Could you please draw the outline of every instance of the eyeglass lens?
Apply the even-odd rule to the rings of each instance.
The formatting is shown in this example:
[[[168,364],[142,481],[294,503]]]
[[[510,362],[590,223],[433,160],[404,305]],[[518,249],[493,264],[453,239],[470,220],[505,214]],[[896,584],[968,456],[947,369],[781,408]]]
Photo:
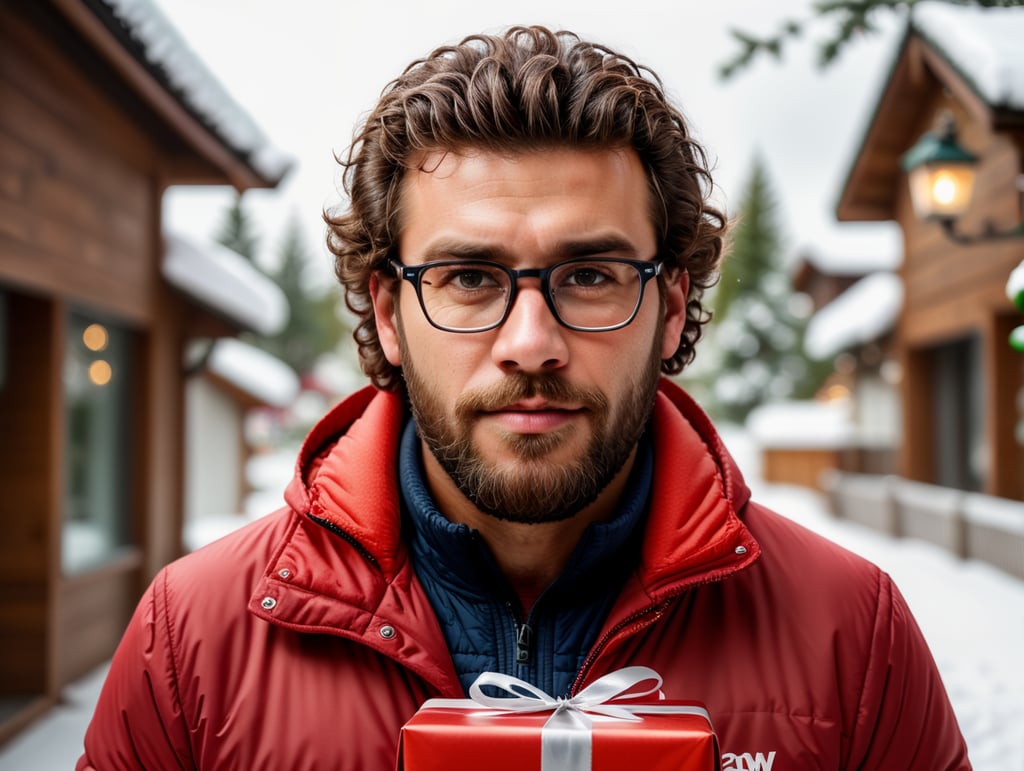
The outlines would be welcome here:
[[[642,283],[639,271],[631,264],[612,261],[581,261],[569,261],[556,266],[548,277],[548,291],[557,314],[563,323],[583,329],[600,329],[623,324],[631,318],[640,300]],[[493,264],[461,262],[431,266],[422,272],[419,287],[424,309],[434,324],[451,329],[464,330],[484,328],[498,323],[502,319],[513,296],[512,276],[501,267]]]

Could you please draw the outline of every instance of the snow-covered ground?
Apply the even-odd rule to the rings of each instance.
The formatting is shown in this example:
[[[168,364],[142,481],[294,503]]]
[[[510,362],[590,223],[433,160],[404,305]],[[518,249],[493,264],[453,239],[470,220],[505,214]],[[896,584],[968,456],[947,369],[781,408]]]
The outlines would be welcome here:
[[[929,544],[910,540],[896,540],[853,523],[829,517],[821,496],[803,488],[758,483],[757,457],[745,435],[729,433],[725,437],[760,501],[869,559],[893,575],[909,603],[933,651],[968,744],[975,771],[1024,771],[1024,583],[984,564],[960,560]],[[105,672],[105,666],[65,690],[63,703],[0,751],[0,769],[43,771],[73,768],[81,749],[81,741]],[[248,515],[209,520],[190,530],[190,543],[207,541],[255,514],[279,506],[280,494],[261,494],[246,506]],[[251,476],[270,486],[289,473],[293,455],[283,459],[265,458]]]

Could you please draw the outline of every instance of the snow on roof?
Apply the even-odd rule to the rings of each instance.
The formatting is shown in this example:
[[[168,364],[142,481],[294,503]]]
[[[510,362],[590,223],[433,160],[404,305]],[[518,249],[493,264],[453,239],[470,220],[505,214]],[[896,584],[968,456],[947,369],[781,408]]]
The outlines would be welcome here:
[[[980,7],[930,1],[916,4],[913,9],[911,25],[930,43],[941,52],[989,105],[1024,111],[1024,7]]]
[[[762,447],[783,448],[833,448],[848,446],[856,436],[848,399],[832,402],[796,401],[765,404],[752,410],[747,419],[746,427],[755,443]]]
[[[165,252],[162,267],[162,276],[171,284],[195,300],[244,327],[260,334],[269,335],[279,332],[287,322],[289,314],[288,301],[280,288],[243,256],[219,244],[211,242],[203,243],[180,234],[164,233]]]
[[[230,147],[241,156],[264,178],[275,183],[284,176],[291,164],[291,159],[271,144],[251,117],[239,106],[187,44],[185,40],[151,0],[101,0],[142,47],[147,63],[162,72],[176,95],[190,108]]]
[[[867,249],[854,255],[834,251],[822,252],[815,249],[800,253],[799,258],[815,268],[822,273],[835,276],[851,276],[864,275],[878,271],[889,271],[898,268],[902,259],[899,254],[876,249]]]
[[[294,401],[300,390],[299,378],[289,366],[269,353],[253,346],[233,338],[221,338],[215,343],[207,361],[207,370],[268,405],[281,408],[286,407]]]
[[[1008,281],[1006,285],[1006,293],[1011,302],[1017,303],[1019,298],[1024,294],[1024,261],[1022,261],[1011,273]]]
[[[883,271],[866,276],[830,303],[819,310],[810,320],[805,337],[805,350],[812,358],[823,359],[860,344],[867,343],[880,337],[892,328],[902,307],[903,299],[903,288],[901,280],[896,274]]]

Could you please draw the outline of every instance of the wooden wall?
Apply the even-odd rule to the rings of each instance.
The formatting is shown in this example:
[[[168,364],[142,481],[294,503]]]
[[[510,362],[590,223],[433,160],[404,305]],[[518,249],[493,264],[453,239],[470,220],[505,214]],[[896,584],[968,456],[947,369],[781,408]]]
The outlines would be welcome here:
[[[782,484],[792,484],[821,490],[823,476],[826,472],[838,469],[842,466],[842,450],[830,448],[786,448],[766,447],[762,453],[762,476],[765,481]]]
[[[96,307],[135,323],[149,320],[159,280],[154,235],[160,195],[154,183],[155,152],[148,139],[120,109],[47,39],[14,13],[0,13],[0,180],[0,248],[3,254],[2,279],[33,291]]]
[[[0,480],[6,492],[0,504],[0,630],[0,703],[9,692],[39,694],[53,702],[59,687],[110,656],[141,590],[158,568],[181,553],[182,495],[184,301],[160,279],[161,201],[169,154],[161,133],[117,85],[93,54],[54,19],[38,19],[48,5],[0,4],[0,288],[8,292],[10,371],[0,410]],[[131,529],[137,549],[100,571],[68,579],[61,575],[63,396],[61,369],[66,312],[74,307],[98,314],[134,331],[137,343],[139,409],[133,424],[136,469],[124,471],[134,479]],[[11,731],[0,711],[0,743]]]
[[[1006,280],[1024,256],[1024,241],[1017,239],[961,245],[950,240],[937,224],[921,222],[914,216],[905,184],[897,197],[897,216],[904,233],[905,257],[902,269],[906,295],[899,333],[903,369],[904,447],[900,473],[910,479],[934,483],[934,416],[931,393],[933,380],[929,352],[936,347],[974,335],[981,341],[984,393],[986,453],[991,462],[982,493],[1024,500],[1024,452],[1013,434],[1018,417],[1016,397],[1024,385],[1020,356],[1009,348],[1006,335],[1019,318],[1005,294]],[[991,125],[962,109],[946,93],[936,90],[929,109],[921,111],[920,134],[932,127],[942,110],[951,110],[957,122],[961,144],[980,157],[978,179],[970,211],[956,225],[965,234],[981,233],[988,227],[1003,231],[1016,225],[1024,215],[1015,181],[1021,170],[1021,150],[1013,135],[994,131]]]
[[[26,704],[53,691],[56,685],[54,659],[56,641],[53,635],[57,584],[54,565],[60,554],[56,551],[62,463],[58,394],[61,374],[59,307],[52,301],[9,293],[7,314],[33,330],[31,337],[10,328],[7,343],[7,374],[0,393],[0,489],[4,490],[0,504],[0,607],[0,701],[9,705]]]

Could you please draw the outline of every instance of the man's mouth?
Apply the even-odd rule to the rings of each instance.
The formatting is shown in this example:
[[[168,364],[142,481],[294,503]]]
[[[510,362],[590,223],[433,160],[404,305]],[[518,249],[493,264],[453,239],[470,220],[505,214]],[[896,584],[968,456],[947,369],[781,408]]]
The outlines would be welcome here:
[[[495,421],[501,428],[512,433],[523,434],[545,433],[563,427],[585,412],[585,408],[575,405],[566,405],[554,403],[541,399],[525,399],[494,409],[483,410],[482,414],[486,419]]]

